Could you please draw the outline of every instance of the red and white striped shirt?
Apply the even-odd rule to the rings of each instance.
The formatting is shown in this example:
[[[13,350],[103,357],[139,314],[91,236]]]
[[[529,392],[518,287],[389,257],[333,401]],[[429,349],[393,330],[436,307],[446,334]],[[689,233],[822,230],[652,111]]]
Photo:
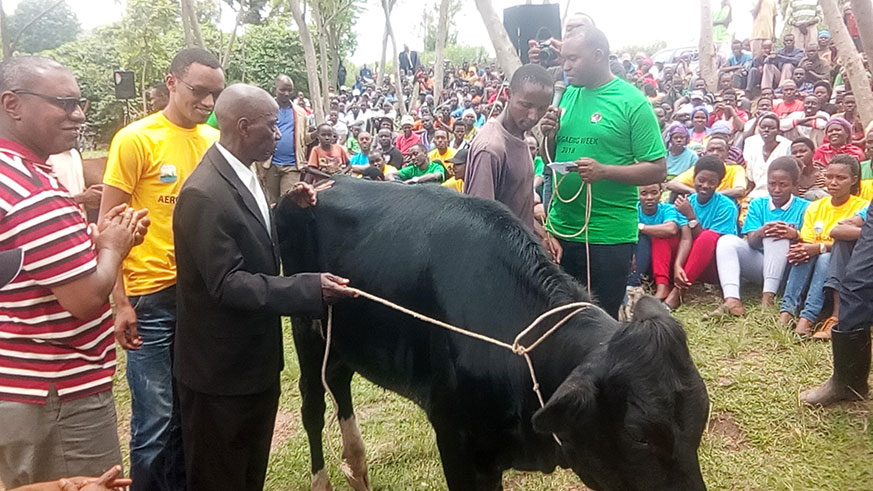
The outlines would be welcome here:
[[[116,360],[111,312],[108,301],[95,318],[87,320],[77,319],[64,310],[50,289],[68,283],[93,273],[97,268],[96,254],[84,220],[70,194],[51,174],[51,169],[28,149],[17,143],[0,139],[0,251],[21,247],[24,252],[23,268],[18,277],[0,290],[0,400],[44,404],[51,386],[55,387],[62,401],[88,396],[111,389]]]

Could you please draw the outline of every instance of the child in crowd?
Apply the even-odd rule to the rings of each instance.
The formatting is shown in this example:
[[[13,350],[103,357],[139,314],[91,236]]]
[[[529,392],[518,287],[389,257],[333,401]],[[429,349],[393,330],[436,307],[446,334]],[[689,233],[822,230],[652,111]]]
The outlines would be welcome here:
[[[327,123],[323,123],[317,127],[317,136],[319,144],[313,148],[309,156],[308,165],[321,171],[333,174],[338,172],[350,165],[349,157],[344,148],[336,143],[335,133],[331,125]]]
[[[675,202],[676,208],[689,222],[681,228],[681,236],[674,267],[674,287],[663,303],[673,310],[681,305],[681,293],[687,289],[698,279],[705,276],[714,280],[715,272],[715,253],[718,240],[722,235],[737,234],[738,207],[734,201],[715,191],[725,174],[725,165],[719,157],[708,155],[699,159],[694,168],[694,184],[696,193],[687,197],[680,195]]]
[[[763,283],[761,306],[770,306],[781,283],[787,263],[787,255],[792,241],[798,240],[804,213],[810,202],[792,194],[801,173],[795,157],[782,156],[770,162],[767,174],[767,187],[769,196],[757,198],[751,201],[741,233],[747,240],[735,235],[724,235],[718,240],[716,252],[717,269],[724,297],[724,305],[713,313],[723,313],[726,309],[730,314],[740,316],[746,314],[740,299],[740,278],[758,283]]]
[[[671,268],[679,242],[680,227],[687,224],[685,217],[679,213],[672,204],[659,202],[661,191],[661,184],[639,186],[640,200],[638,204],[639,228],[639,237],[634,261],[635,267],[628,279],[628,286],[631,290],[641,286],[642,276],[651,272],[656,285],[655,296],[660,300],[665,300],[670,290]]]
[[[830,196],[811,203],[805,212],[800,235],[800,241],[791,245],[787,257],[791,267],[780,309],[780,323],[786,325],[792,323],[798,310],[802,309],[793,332],[806,339],[813,333],[813,327],[823,307],[825,296],[825,283],[828,278],[828,272],[834,238],[832,234],[842,232],[837,226],[856,216],[863,218],[866,214],[868,202],[853,194],[859,191],[860,168],[857,158],[846,155],[837,155],[830,162],[825,175]],[[804,298],[803,293],[808,285],[808,292]]]

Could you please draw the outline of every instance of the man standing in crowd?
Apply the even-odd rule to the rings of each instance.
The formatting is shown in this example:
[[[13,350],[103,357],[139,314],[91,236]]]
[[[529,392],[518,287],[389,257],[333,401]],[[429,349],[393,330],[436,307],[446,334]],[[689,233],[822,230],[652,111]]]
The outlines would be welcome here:
[[[527,64],[514,71],[510,84],[510,93],[506,108],[495,120],[489,121],[484,125],[470,146],[464,178],[464,193],[487,199],[494,199],[506,205],[530,231],[537,230],[534,218],[534,167],[524,133],[534,127],[548,109],[553,93],[553,80],[545,68],[537,64]]]
[[[752,12],[753,19],[751,37],[751,49],[753,57],[757,57],[761,54],[763,42],[771,40],[775,37],[775,24],[777,12],[776,0],[758,0]]]
[[[166,80],[170,95],[169,103],[163,111],[150,115],[119,130],[111,143],[103,181],[104,187],[100,215],[120,204],[129,203],[136,208],[148,208],[152,224],[148,238],[124,261],[123,278],[119,278],[113,293],[116,308],[115,331],[116,341],[127,350],[127,377],[132,399],[130,459],[133,490],[184,489],[184,471],[178,408],[174,403],[172,372],[172,351],[176,321],[176,270],[172,229],[172,216],[179,191],[207,149],[218,137],[218,131],[204,124],[212,111],[217,96],[224,89],[224,75],[219,61],[214,55],[200,48],[189,48],[179,52],[172,60]]]
[[[282,137],[279,141],[275,152],[271,159],[267,159],[263,164],[258,164],[259,170],[270,203],[275,204],[281,195],[292,188],[300,179],[300,168],[306,164],[306,151],[307,145],[312,138],[308,129],[308,118],[304,109],[292,102],[294,83],[288,75],[281,74],[275,78],[274,96],[279,106],[279,115],[278,124]]]
[[[178,260],[178,326],[174,370],[181,404],[188,490],[262,490],[280,392],[279,374],[284,365],[280,315],[321,315],[324,303],[355,295],[347,280],[328,274],[303,274],[281,277],[276,226],[266,199],[251,168],[252,163],[269,159],[281,135],[277,130],[278,106],[266,91],[252,86],[240,84],[227,88],[214,108],[222,131],[220,141],[210,148],[182,189],[172,223]],[[309,185],[298,183],[288,193],[302,208],[315,204],[317,194]]]
[[[0,62],[0,197],[0,250],[21,249],[19,274],[0,293],[0,478],[5,486],[16,487],[73,475],[98,475],[121,462],[112,385],[116,357],[112,335],[112,314],[108,299],[125,256],[145,232],[144,214],[122,205],[109,210],[99,225],[90,230],[68,191],[60,185],[45,162],[48,157],[73,148],[80,126],[85,119],[80,90],[71,72],[58,63],[43,57],[15,56]]]
[[[817,0],[788,0],[787,7],[785,13],[786,28],[790,30],[794,37],[798,46],[805,47],[815,44],[817,45],[817,31],[816,26],[822,21],[822,12]]]
[[[605,35],[595,27],[581,27],[565,40],[562,47],[563,65],[569,84],[560,102],[560,122],[557,109],[550,109],[541,123],[541,129],[554,150],[548,152],[555,162],[575,162],[577,170],[560,177],[554,186],[547,227],[553,248],[563,253],[557,254],[564,269],[585,285],[591,277],[590,291],[597,296],[599,303],[611,316],[617,317],[636,245],[638,228],[637,203],[638,199],[637,186],[662,182],[666,176],[666,149],[652,108],[643,94],[633,86],[613,76],[609,68],[609,45]],[[588,184],[591,192],[591,211],[586,210]]]

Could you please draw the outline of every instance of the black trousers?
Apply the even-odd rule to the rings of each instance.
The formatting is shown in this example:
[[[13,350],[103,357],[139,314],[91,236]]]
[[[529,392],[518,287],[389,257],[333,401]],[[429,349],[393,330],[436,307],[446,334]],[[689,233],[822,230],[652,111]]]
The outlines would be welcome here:
[[[840,299],[839,322],[838,331],[845,331],[861,330],[870,326],[873,321],[873,205],[868,210],[867,216],[859,237],[855,244],[846,268],[846,273],[839,286]]]
[[[274,387],[264,392],[249,395],[227,396],[207,394],[193,390],[181,383],[177,383],[181,409],[183,447],[185,452],[185,466],[189,491],[207,491],[238,490],[259,491],[263,490],[280,389],[278,379]]]
[[[636,243],[622,243],[609,245],[595,244],[589,245],[591,268],[591,282],[590,289],[598,305],[604,309],[608,314],[617,319],[619,310],[625,295],[627,281],[636,247]],[[561,265],[565,271],[581,283],[587,286],[587,268],[588,260],[585,243],[560,240],[563,251]]]

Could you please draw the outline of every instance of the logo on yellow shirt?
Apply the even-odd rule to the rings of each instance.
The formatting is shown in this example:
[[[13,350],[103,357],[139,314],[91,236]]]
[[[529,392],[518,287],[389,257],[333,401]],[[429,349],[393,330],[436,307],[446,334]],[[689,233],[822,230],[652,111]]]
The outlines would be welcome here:
[[[176,166],[171,164],[165,164],[160,167],[160,176],[159,178],[162,183],[171,183],[176,182],[178,178]]]

